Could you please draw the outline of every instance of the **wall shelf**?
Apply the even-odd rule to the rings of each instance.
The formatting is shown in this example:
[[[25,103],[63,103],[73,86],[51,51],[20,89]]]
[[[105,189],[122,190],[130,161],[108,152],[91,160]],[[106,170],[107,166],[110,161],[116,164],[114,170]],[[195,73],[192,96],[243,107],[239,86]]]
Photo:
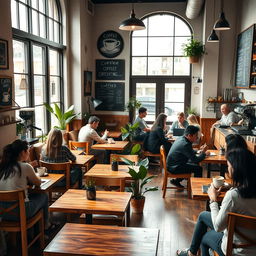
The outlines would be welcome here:
[[[19,123],[22,121],[20,120],[14,120],[16,121],[12,121],[8,123],[4,124],[0,124],[0,127],[6,126],[14,124]]]
[[[2,107],[0,108],[0,112],[4,112],[18,110],[21,108],[18,106],[13,106],[11,107]]]
[[[217,112],[217,108],[218,108],[220,104],[240,104],[243,102],[239,101],[219,101],[215,100],[217,101],[207,101],[206,111],[211,112],[217,113],[215,112]]]

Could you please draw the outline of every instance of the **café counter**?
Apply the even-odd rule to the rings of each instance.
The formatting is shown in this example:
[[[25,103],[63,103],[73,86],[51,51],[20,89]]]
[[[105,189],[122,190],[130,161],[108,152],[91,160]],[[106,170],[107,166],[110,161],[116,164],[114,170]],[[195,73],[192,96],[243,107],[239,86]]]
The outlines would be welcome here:
[[[218,149],[219,149],[224,146],[225,146],[225,137],[230,134],[234,134],[237,133],[230,128],[221,128],[215,127],[214,132],[214,146]],[[256,154],[256,143],[250,142],[252,141],[247,141],[246,138],[248,136],[243,136],[244,140],[245,139],[249,150]]]

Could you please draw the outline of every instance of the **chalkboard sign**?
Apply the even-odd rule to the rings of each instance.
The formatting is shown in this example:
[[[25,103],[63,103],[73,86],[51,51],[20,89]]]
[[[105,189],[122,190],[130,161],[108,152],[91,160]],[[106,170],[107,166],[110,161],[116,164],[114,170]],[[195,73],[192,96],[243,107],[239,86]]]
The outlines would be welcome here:
[[[112,60],[96,60],[96,80],[124,80],[125,78],[125,60],[118,59],[114,59]]]
[[[2,77],[1,75],[0,80],[0,107],[9,106],[13,105],[12,104],[12,78],[10,77]]]
[[[102,101],[102,103],[95,109],[97,110],[110,111],[124,111],[124,89],[125,83],[119,82],[96,82],[95,85],[95,95],[96,99],[98,99]]]
[[[252,51],[254,35],[255,25],[253,25],[238,35],[237,46],[236,65],[235,87],[245,88],[250,86],[251,67],[252,55]]]

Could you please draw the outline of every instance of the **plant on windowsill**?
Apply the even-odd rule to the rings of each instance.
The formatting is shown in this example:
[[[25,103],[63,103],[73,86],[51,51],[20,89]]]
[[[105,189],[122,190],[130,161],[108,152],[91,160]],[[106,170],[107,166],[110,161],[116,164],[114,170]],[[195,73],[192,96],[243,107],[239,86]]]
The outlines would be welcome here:
[[[199,41],[195,39],[191,38],[186,44],[183,44],[183,51],[185,56],[189,57],[190,64],[191,63],[198,63],[199,59],[204,53],[204,46],[201,41]]]
[[[54,127],[57,128],[61,130],[66,130],[67,123],[68,125],[73,119],[79,115],[79,114],[74,113],[74,105],[71,105],[67,110],[63,112],[58,105],[59,104],[54,103],[54,108],[51,107],[48,103],[44,103],[44,105],[48,111],[54,115],[57,119],[59,123],[59,125]]]
[[[127,172],[131,175],[132,179],[131,187],[127,187],[132,193],[131,205],[134,213],[142,213],[144,208],[145,198],[144,194],[150,191],[157,191],[158,187],[157,186],[151,187],[144,187],[147,183],[151,182],[152,179],[156,177],[157,176],[148,176],[147,178],[148,170],[148,166],[149,162],[148,158],[146,158],[138,162],[136,166],[134,162],[124,158],[121,158],[123,162],[124,162],[129,165],[129,172]]]
[[[92,179],[88,179],[86,182],[85,186],[87,199],[90,200],[96,200],[96,191],[95,180]]]
[[[140,101],[138,101],[135,97],[131,97],[128,102],[126,106],[126,107],[129,112],[129,119],[130,123],[132,123],[135,117],[136,113],[136,109],[139,109],[141,106],[142,105]]]

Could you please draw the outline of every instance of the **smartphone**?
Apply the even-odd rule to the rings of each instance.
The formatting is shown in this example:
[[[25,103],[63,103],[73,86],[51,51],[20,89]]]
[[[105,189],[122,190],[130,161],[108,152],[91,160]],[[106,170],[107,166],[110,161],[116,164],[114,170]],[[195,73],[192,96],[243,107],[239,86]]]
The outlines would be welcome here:
[[[207,193],[210,186],[210,184],[206,185],[202,185],[202,191],[203,193]]]

